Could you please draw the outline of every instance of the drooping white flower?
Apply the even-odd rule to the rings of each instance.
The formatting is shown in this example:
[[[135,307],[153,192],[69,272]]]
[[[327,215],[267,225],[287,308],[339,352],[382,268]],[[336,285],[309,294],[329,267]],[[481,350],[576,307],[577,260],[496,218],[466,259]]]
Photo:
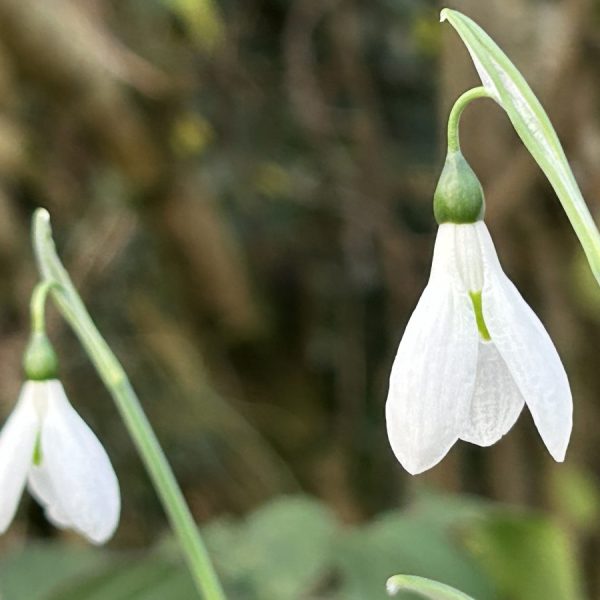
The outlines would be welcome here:
[[[40,381],[28,381],[24,384],[17,404],[0,434],[0,533],[4,532],[12,521],[25,485],[45,510],[46,517],[57,527],[73,529],[95,544],[102,544],[112,536],[118,524],[120,511],[120,496],[118,482],[108,456],[98,439],[70,404],[58,379]]]
[[[386,417],[389,440],[397,459],[412,474],[423,472],[438,463],[459,438],[484,447],[493,444],[509,431],[526,403],[547,449],[556,461],[564,461],[572,426],[572,398],[567,376],[556,350],[543,325],[502,270],[486,225],[479,221],[464,224],[444,223],[439,226],[429,281],[406,327],[392,369],[386,409]]]

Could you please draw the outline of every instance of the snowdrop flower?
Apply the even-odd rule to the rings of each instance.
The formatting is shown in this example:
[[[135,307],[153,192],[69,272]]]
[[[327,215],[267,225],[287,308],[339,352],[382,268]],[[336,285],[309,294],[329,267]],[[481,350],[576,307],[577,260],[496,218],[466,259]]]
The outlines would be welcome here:
[[[40,356],[52,349],[44,334],[36,334],[25,358],[26,373],[31,377],[23,386],[18,402],[0,434],[0,533],[4,532],[12,521],[25,485],[45,510],[46,518],[57,527],[73,529],[95,544],[102,544],[112,536],[117,526],[120,512],[120,496],[118,482],[108,456],[98,439],[69,403],[61,383],[55,376],[55,367],[39,369]]]
[[[540,321],[502,270],[489,232],[483,221],[483,193],[474,174],[461,155],[448,159],[434,198],[434,211],[439,225],[429,281],[406,327],[392,369],[386,409],[388,436],[397,459],[411,475],[423,472],[438,463],[459,438],[484,447],[496,443],[513,425],[526,403],[542,438],[555,461],[564,461],[572,426],[572,398],[566,374],[556,349]]]

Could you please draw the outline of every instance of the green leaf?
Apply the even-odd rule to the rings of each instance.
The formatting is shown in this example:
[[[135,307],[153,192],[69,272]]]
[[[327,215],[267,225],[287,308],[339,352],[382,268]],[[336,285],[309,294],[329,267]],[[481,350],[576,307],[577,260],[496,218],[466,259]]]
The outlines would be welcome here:
[[[513,600],[565,600],[580,600],[584,597],[582,593],[582,579],[576,563],[574,549],[565,530],[549,518],[529,513],[513,513],[503,511],[474,527],[470,533],[469,545],[501,592],[501,597]]]
[[[244,530],[244,539],[248,549],[253,587],[258,598],[275,598],[282,600],[304,597],[310,589],[324,575],[332,560],[334,543],[333,539],[337,529],[336,520],[327,508],[315,501],[305,497],[284,497],[268,504],[251,515]]]
[[[579,189],[555,130],[541,104],[519,71],[485,31],[469,18],[457,11],[445,8],[441,12],[441,20],[448,20],[461,37],[469,52],[484,86],[493,99],[505,110],[520,138],[547,177],[558,196],[584,250],[593,273],[600,285],[600,234]]]
[[[600,486],[594,474],[578,467],[565,465],[565,467],[554,471],[550,480],[553,505],[556,506],[557,513],[569,523],[583,531],[588,532],[593,531],[597,526],[600,514]]]
[[[174,571],[174,566],[154,557],[149,557],[138,561],[124,560],[83,579],[67,582],[54,593],[48,595],[46,600],[146,600],[148,594],[158,585],[170,580]],[[194,588],[191,584],[187,591],[187,596],[181,595],[175,595],[169,588],[169,600],[183,600],[191,593],[193,594]]]
[[[89,600],[157,600],[165,598],[172,600],[187,600],[196,596],[194,583],[184,564],[175,553],[159,547],[148,553],[113,552],[82,547],[59,542],[33,544],[21,551],[10,554],[0,561],[0,596],[2,600]]]
[[[414,502],[410,508],[410,513],[413,518],[430,526],[435,526],[445,531],[461,529],[474,522],[480,521],[485,518],[495,509],[495,505],[488,501],[475,496],[449,494],[437,492],[427,489],[417,489],[415,493]]]
[[[241,600],[265,599],[294,600],[298,598],[313,597],[308,595],[332,569],[338,524],[330,510],[322,503],[304,496],[283,496],[264,505],[249,515],[245,521],[222,519],[214,521],[202,530],[216,566],[223,579],[228,596]]]
[[[16,552],[5,557],[0,562],[0,597],[4,600],[19,600],[23,598],[30,600],[47,600],[49,594],[58,588],[64,581],[87,576],[96,568],[103,568],[108,562],[107,553],[86,548],[81,548],[51,544],[36,543],[31,545],[22,551]]]
[[[464,590],[479,600],[493,600],[498,596],[483,571],[446,522],[436,522],[421,514],[414,508],[410,515],[394,512],[381,516],[372,523],[349,531],[340,541],[337,554],[338,568],[342,578],[342,599],[347,600],[385,600],[387,596],[382,582],[386,581],[390,575],[399,571],[434,579]],[[415,598],[413,592],[409,598]],[[409,597],[403,594],[402,599]]]
[[[387,589],[389,594],[394,595],[400,591],[412,591],[429,600],[473,600],[473,598],[451,587],[432,580],[420,577],[405,575],[396,575],[387,580]]]

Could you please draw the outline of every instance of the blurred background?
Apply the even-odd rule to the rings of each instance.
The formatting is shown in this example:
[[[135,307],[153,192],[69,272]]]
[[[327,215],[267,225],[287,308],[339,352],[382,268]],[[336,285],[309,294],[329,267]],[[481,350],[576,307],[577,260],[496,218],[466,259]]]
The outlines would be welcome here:
[[[427,280],[436,229],[430,202],[443,161],[446,114],[459,93],[479,83],[467,53],[452,28],[438,23],[441,4],[432,0],[0,0],[0,417],[9,415],[21,384],[21,356],[28,334],[28,300],[37,278],[29,238],[30,216],[38,205],[49,209],[59,250],[97,324],[130,375],[208,542],[231,599],[239,600],[383,600],[385,578],[400,571],[440,579],[482,600],[571,600],[600,598],[599,373],[600,294],[558,200],[497,106],[481,99],[466,111],[462,125],[463,150],[483,183],[488,203],[487,220],[506,271],[546,325],[564,361],[575,396],[575,426],[566,464],[556,465],[545,450],[526,409],[510,434],[488,450],[459,442],[440,465],[416,479],[406,474],[391,454],[383,421],[388,375],[401,334]],[[124,504],[120,529],[106,549],[91,549],[76,536],[49,527],[40,508],[26,495],[14,524],[0,540],[0,599],[9,600],[187,599],[195,597],[160,505],[111,400],[71,332],[50,307],[50,330],[61,359],[62,379],[73,404],[104,442],[120,479]],[[600,213],[600,3],[596,0],[463,0],[449,3],[481,23],[520,68],[551,116],[592,213]]]

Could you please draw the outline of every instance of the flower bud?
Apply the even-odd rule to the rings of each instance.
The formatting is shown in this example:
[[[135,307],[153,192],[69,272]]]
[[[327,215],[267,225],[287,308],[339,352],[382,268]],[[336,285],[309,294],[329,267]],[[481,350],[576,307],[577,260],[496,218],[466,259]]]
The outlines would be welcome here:
[[[23,365],[25,375],[28,380],[39,381],[44,381],[57,378],[58,372],[58,358],[47,336],[44,332],[37,331],[32,334],[24,354]]]
[[[480,182],[472,169],[460,151],[460,150],[448,152],[443,170],[434,194],[434,215],[438,224],[449,223],[461,224],[474,223],[483,219],[485,207],[484,194]]]

